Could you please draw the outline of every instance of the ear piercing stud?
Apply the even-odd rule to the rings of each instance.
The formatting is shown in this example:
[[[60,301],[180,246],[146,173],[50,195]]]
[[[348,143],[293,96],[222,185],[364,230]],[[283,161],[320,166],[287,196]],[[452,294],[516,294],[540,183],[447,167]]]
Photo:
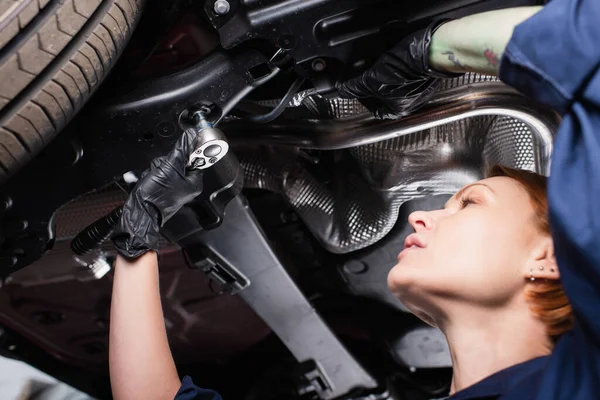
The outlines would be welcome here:
[[[539,270],[541,271],[545,269],[544,268],[543,266],[539,266]]]

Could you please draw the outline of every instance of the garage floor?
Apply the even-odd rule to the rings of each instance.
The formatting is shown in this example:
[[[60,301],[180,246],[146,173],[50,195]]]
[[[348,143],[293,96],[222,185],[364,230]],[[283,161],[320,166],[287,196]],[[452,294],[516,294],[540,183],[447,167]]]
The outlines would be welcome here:
[[[2,357],[0,357],[0,398],[7,400],[94,400],[91,397],[22,362]]]

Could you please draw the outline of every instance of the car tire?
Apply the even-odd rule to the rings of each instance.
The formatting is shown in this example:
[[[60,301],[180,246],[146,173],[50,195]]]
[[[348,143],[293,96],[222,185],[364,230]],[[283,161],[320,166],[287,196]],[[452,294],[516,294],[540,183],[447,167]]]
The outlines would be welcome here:
[[[0,0],[0,183],[4,182],[28,162],[66,125],[89,98],[111,69],[125,46],[137,23],[144,0]]]

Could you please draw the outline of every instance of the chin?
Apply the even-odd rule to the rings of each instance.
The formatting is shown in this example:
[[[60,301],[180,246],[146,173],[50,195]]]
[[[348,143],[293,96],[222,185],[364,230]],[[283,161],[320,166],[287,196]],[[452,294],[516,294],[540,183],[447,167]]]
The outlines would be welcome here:
[[[398,263],[391,269],[388,275],[387,280],[388,287],[393,294],[400,299],[403,293],[410,287],[414,281],[414,274],[411,273],[411,268],[405,265]]]
[[[438,327],[431,311],[435,308],[431,302],[431,296],[428,295],[428,291],[423,285],[429,278],[423,274],[422,269],[418,267],[405,265],[396,264],[389,273],[387,279],[388,287],[394,296],[406,306],[410,312],[429,325],[433,327]]]
[[[415,297],[419,298],[423,297],[427,297],[428,293],[440,285],[440,281],[439,276],[430,269],[424,268],[421,263],[410,263],[403,260],[392,268],[389,273],[387,279],[388,288],[400,301],[404,302],[411,298]]]

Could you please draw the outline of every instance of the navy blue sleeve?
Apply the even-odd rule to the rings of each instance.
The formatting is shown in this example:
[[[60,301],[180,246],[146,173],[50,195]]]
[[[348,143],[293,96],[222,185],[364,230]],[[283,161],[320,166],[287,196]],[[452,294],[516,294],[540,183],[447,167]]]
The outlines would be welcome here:
[[[600,0],[553,0],[539,12],[516,27],[502,59],[500,71],[500,79],[540,102],[548,105],[562,114],[568,114],[573,102],[582,99],[581,91],[589,86],[591,77],[597,69],[600,56],[600,48],[598,40],[600,35],[599,26]]]
[[[555,249],[563,286],[572,305],[575,317],[575,328],[558,342],[546,366],[536,399],[596,399],[600,390],[600,0],[553,0],[540,12],[516,28],[502,60],[500,78],[537,101],[548,105],[561,113],[563,120],[555,138],[548,192],[550,219]]]
[[[175,400],[222,400],[221,396],[217,393],[211,390],[206,389],[202,389],[194,385],[193,381],[189,376],[185,376],[182,381],[182,384],[180,388],[175,397]]]

